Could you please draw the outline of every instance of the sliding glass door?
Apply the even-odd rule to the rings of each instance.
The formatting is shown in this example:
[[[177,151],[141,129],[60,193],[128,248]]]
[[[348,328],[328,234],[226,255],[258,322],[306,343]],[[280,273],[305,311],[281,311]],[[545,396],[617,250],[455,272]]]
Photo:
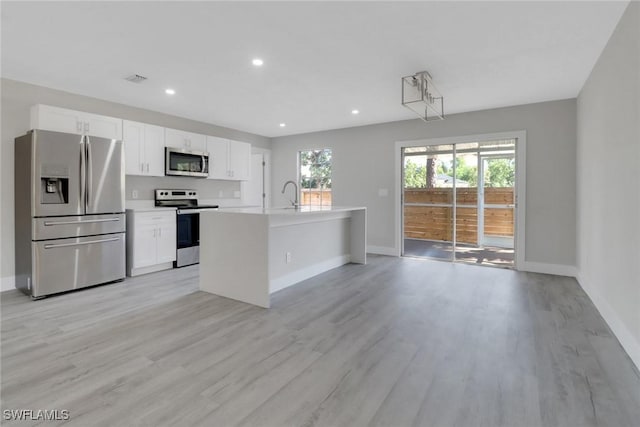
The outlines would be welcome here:
[[[403,158],[404,184],[403,193],[404,207],[404,253],[410,256],[428,257],[432,258],[452,260],[454,248],[454,220],[453,165],[454,153],[452,144],[436,146],[414,147],[404,149]]]
[[[403,255],[498,266],[512,267],[514,262],[515,206],[515,140],[462,143],[450,145],[434,145],[404,148],[402,154],[403,178],[402,210],[403,214]]]

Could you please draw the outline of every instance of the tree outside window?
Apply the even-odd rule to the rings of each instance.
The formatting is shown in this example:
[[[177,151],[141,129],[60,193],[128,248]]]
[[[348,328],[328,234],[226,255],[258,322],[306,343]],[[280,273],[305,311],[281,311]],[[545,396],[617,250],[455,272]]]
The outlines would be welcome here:
[[[301,205],[324,206],[331,206],[332,201],[331,192],[331,167],[332,153],[331,149],[304,150],[299,153],[300,176],[299,180],[301,191]]]

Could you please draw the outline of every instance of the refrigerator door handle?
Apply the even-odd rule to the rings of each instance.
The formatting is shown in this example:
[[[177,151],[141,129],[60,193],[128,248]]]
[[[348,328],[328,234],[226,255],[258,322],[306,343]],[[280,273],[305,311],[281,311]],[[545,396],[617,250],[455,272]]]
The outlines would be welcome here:
[[[77,246],[93,244],[111,242],[120,240],[120,238],[111,238],[107,239],[104,239],[96,240],[81,242],[66,243],[56,244],[45,244],[44,247],[46,249],[51,249],[64,247]]]
[[[85,220],[79,221],[45,221],[44,224],[45,226],[66,225],[78,225],[90,223],[95,223],[114,222],[118,222],[120,218],[106,218],[104,219]]]
[[[86,140],[87,153],[86,160],[87,158],[86,165],[86,170],[87,168],[86,174],[87,178],[86,189],[87,187],[86,194],[86,207],[85,212],[88,212],[90,206],[92,202],[91,197],[91,192],[93,187],[92,182],[92,177],[93,169],[92,165],[91,144],[90,139],[87,135]]]
[[[87,173],[86,168],[86,144],[85,137],[83,136],[80,143],[80,160],[79,158],[80,166],[80,203],[82,206],[82,213],[85,214],[86,212],[86,177]]]

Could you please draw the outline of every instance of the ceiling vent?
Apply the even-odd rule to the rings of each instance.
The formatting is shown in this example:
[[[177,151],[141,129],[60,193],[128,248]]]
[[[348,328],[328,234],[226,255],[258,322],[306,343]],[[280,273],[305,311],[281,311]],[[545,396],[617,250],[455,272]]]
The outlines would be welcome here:
[[[124,78],[126,80],[133,83],[141,83],[148,79],[147,78],[141,75],[135,74],[132,75]]]

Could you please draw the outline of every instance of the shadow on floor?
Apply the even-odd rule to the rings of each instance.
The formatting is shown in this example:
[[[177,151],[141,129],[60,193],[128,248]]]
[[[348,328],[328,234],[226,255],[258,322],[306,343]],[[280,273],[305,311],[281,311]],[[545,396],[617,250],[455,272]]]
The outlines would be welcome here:
[[[486,265],[505,267],[513,267],[514,261],[514,249],[485,246],[483,247],[458,243],[456,250],[455,257],[457,261]],[[404,239],[404,256],[423,257],[446,260],[452,260],[452,255],[453,245],[447,242],[413,239]]]

